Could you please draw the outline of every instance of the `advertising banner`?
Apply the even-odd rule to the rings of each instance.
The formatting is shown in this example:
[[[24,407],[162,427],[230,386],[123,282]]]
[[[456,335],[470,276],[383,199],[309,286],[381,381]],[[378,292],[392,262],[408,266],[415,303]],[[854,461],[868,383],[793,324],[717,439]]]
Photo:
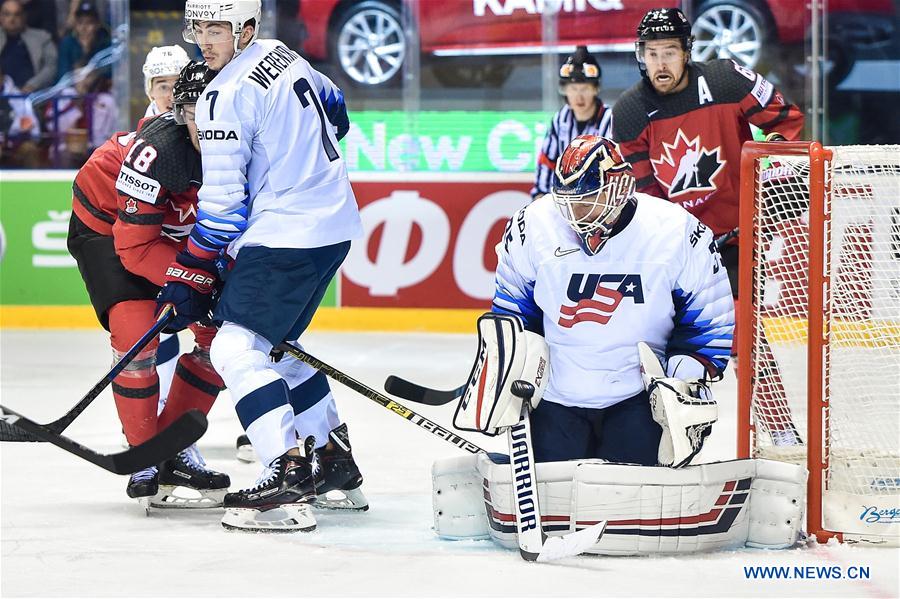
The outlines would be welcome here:
[[[55,173],[40,180],[10,180],[10,173],[5,172],[0,183],[0,305],[79,305],[88,303],[87,295],[75,262],[67,251],[66,240],[72,203],[72,175],[59,176]]]
[[[488,172],[533,172],[552,114],[536,111],[425,111],[412,114],[399,111],[365,111],[351,113],[351,129],[340,143],[349,171]]]
[[[353,182],[360,209],[366,237],[355,242],[342,268],[341,306],[489,309],[497,260],[493,248],[501,240],[506,223],[516,210],[529,202],[530,177],[485,177],[480,181],[472,174],[458,177],[404,182]]]

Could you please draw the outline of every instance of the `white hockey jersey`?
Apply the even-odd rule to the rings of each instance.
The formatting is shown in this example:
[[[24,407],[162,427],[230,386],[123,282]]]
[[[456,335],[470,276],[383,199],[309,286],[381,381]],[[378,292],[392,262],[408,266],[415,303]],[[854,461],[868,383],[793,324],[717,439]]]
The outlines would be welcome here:
[[[518,211],[508,223],[504,238],[497,246],[498,262],[493,310],[521,316],[529,330],[543,333],[550,349],[551,376],[543,400],[570,406],[604,408],[633,396],[643,390],[636,342],[645,340],[661,358],[679,354],[687,354],[722,372],[730,355],[734,323],[734,307],[728,279],[709,229],[678,205],[638,192],[633,218],[621,231],[608,240],[597,255],[589,256],[582,250],[578,238],[557,209],[551,196],[545,196]]]
[[[256,40],[223,68],[209,84],[196,105],[196,120],[200,139],[204,181],[199,193],[198,219],[190,240],[203,250],[214,251],[230,244],[229,253],[234,256],[245,245],[277,248],[315,248],[350,240],[363,234],[359,213],[334,128],[347,120],[342,92],[326,77],[312,68],[308,62],[278,40]]]

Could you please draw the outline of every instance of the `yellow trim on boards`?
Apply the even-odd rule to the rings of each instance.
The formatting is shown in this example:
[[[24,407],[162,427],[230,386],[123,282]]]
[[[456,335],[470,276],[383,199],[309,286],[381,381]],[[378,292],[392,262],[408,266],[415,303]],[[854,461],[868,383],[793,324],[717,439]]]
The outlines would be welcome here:
[[[310,331],[369,331],[443,333],[464,333],[475,334],[476,320],[486,310],[452,309],[379,308],[323,308],[318,310],[310,327]],[[100,328],[91,306],[24,306],[2,305],[0,309],[0,328],[49,329],[83,329]]]

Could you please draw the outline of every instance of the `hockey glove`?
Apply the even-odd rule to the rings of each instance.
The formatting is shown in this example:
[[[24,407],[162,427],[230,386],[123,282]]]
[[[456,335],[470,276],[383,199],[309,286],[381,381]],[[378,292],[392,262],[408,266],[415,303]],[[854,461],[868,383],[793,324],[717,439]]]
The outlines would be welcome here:
[[[218,273],[215,261],[199,259],[183,250],[166,270],[166,282],[157,297],[157,313],[167,304],[173,304],[176,314],[164,332],[177,332],[200,320],[208,320],[215,301]]]

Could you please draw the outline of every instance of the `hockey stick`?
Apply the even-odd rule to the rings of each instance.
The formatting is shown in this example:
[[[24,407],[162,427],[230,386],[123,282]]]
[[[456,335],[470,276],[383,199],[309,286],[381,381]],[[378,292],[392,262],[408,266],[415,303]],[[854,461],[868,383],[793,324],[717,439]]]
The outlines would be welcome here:
[[[606,521],[600,521],[582,530],[559,536],[548,537],[541,526],[541,514],[537,489],[537,483],[530,428],[530,399],[535,390],[533,385],[524,381],[513,381],[511,388],[513,394],[523,399],[521,418],[519,423],[508,429],[508,438],[510,457],[511,480],[515,494],[514,503],[520,554],[524,560],[544,562],[577,555],[585,552],[598,542],[606,528]]]
[[[721,252],[729,241],[739,235],[739,229],[740,228],[736,227],[729,231],[714,239],[715,246],[717,251]]]
[[[155,323],[116,363],[104,377],[99,380],[77,404],[61,417],[50,423],[41,426],[58,435],[64,431],[102,392],[113,380],[165,327],[175,315],[172,305],[167,305],[161,311]],[[4,441],[47,441],[42,436],[19,432],[18,434],[3,434],[0,439]]]
[[[207,429],[207,418],[198,410],[191,410],[183,414],[164,430],[145,442],[120,453],[110,454],[102,454],[70,439],[45,426],[36,423],[6,407],[0,405],[0,418],[3,422],[60,448],[110,472],[121,475],[129,474],[160,463],[176,454],[198,440]]]
[[[389,375],[384,384],[384,388],[386,392],[406,400],[427,405],[435,406],[444,405],[459,399],[463,394],[467,387],[467,383],[455,389],[448,391],[444,391],[431,389],[393,375]]]
[[[284,342],[275,349],[284,352],[307,364],[331,378],[379,404],[425,430],[472,454],[485,453],[483,449],[434,422],[396,402],[344,373],[318,359],[292,344]]]
[[[547,561],[579,555],[598,542],[606,527],[606,522],[602,521],[582,530],[560,536],[547,537],[539,525],[540,513],[536,488],[536,477],[532,467],[534,463],[530,437],[530,424],[525,400],[523,404],[523,419],[508,432],[511,458],[512,482],[516,491],[516,515],[519,533],[520,555],[527,561]],[[401,405],[289,343],[283,343],[275,349],[289,354],[343,384],[447,441],[472,453],[485,452],[481,448]],[[535,388],[527,382],[518,381],[513,384],[513,392],[522,397],[530,398]]]

